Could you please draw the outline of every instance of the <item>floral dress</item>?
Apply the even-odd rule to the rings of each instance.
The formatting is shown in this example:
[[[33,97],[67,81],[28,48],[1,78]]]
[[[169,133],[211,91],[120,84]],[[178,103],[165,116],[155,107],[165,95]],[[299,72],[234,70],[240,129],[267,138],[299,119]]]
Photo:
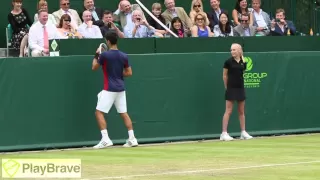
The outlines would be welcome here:
[[[20,48],[21,41],[26,34],[28,33],[29,29],[27,26],[27,24],[30,28],[32,24],[32,22],[29,16],[29,15],[26,10],[22,8],[22,9],[21,13],[17,14],[13,14],[10,12],[8,16],[8,20],[11,25],[12,31],[13,29],[11,43],[13,48],[17,50],[21,49]]]

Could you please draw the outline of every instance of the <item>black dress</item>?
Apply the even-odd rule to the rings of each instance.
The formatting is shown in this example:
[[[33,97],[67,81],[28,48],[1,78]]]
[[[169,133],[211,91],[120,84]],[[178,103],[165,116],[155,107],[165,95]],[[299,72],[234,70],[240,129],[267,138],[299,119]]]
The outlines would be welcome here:
[[[225,100],[236,101],[244,101],[246,98],[244,85],[244,81],[243,74],[246,68],[246,63],[244,63],[242,59],[239,62],[239,64],[233,57],[225,61],[224,66],[225,69],[228,69],[227,90],[226,88],[225,96]]]

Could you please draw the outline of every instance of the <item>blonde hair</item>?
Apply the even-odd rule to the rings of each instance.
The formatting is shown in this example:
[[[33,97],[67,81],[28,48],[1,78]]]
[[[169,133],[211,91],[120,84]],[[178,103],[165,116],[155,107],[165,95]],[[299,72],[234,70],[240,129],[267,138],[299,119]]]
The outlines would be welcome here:
[[[40,7],[46,4],[47,6],[48,4],[46,0],[39,0],[38,4],[37,5],[37,10],[43,9]]]
[[[230,46],[233,47],[231,46],[235,46],[235,48],[237,48],[240,54],[240,57],[243,58],[243,51],[242,46],[238,43],[234,43]]]
[[[152,11],[154,9],[160,9],[161,11],[161,7],[162,8],[160,3],[153,3],[152,7]]]
[[[201,11],[197,13],[196,14],[194,17],[194,22],[196,22],[196,20],[199,15],[202,16],[204,22],[204,26],[208,26],[209,24],[209,23],[206,15],[207,14],[202,11]]]
[[[203,11],[203,5],[202,0],[192,0],[191,5],[191,11],[195,11],[193,10],[193,6],[197,3],[199,3],[201,7],[200,6],[200,11],[204,12]]]

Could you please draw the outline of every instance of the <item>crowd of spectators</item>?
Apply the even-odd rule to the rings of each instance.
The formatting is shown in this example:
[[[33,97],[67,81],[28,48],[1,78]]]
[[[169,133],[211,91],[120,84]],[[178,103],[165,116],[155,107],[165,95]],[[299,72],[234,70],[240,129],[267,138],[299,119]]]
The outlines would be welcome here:
[[[46,0],[39,0],[37,9],[38,11],[32,20],[27,10],[22,5],[22,0],[12,0],[12,10],[7,17],[13,31],[12,38],[12,47],[18,51],[20,57],[27,56],[30,50],[32,57],[45,56],[49,55],[49,39],[88,38],[102,38],[109,31],[115,31],[120,38],[143,38],[154,37],[161,38],[174,36],[179,38],[192,37],[199,37],[203,38],[208,37],[251,36],[278,36],[293,35],[296,33],[296,29],[292,21],[286,20],[284,9],[277,9],[273,18],[267,13],[261,9],[261,0],[250,0],[253,7],[248,7],[248,0],[235,0],[235,7],[230,14],[220,6],[220,0],[210,0],[210,11],[204,13],[202,0],[190,0],[191,10],[188,14],[183,7],[176,7],[175,0],[164,0],[164,9],[160,3],[154,3],[150,9],[156,20],[144,12],[138,4],[132,4],[127,0],[120,0],[118,8],[114,11],[95,6],[94,0],[83,0],[83,10],[80,12],[71,8],[70,0],[60,0],[60,9],[52,13],[48,12],[48,4]],[[160,25],[157,20],[163,24]]]

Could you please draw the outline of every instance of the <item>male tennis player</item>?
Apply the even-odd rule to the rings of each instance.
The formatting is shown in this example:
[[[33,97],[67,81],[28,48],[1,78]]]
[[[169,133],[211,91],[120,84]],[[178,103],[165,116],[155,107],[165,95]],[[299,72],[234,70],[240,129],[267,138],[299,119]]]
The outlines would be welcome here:
[[[104,52],[99,54],[100,50],[98,49],[92,63],[92,70],[97,70],[101,65],[104,75],[104,88],[98,95],[98,100],[95,113],[98,124],[101,131],[102,137],[101,141],[97,145],[92,148],[98,149],[108,147],[113,145],[113,144],[108,135],[106,121],[104,117],[104,113],[108,113],[112,106],[114,104],[118,112],[122,118],[128,130],[129,137],[123,147],[131,147],[138,146],[137,138],[136,140],[133,129],[132,122],[127,112],[126,96],[125,89],[124,81],[123,77],[127,77],[132,75],[132,70],[128,62],[128,56],[124,53],[118,50],[117,45],[118,35],[112,31],[107,32],[105,37],[109,51]]]

